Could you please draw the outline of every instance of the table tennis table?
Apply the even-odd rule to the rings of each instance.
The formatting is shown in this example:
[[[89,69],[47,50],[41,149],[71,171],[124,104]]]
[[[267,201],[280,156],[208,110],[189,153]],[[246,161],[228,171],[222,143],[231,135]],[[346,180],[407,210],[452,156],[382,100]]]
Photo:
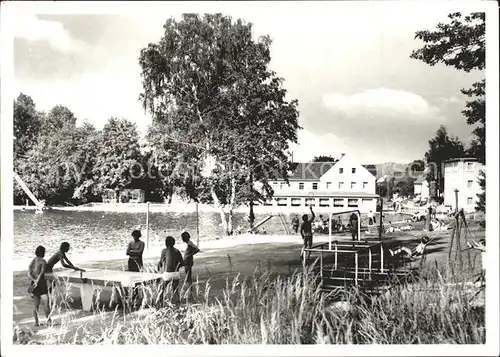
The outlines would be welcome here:
[[[124,271],[95,269],[91,269],[84,272],[71,270],[60,270],[45,274],[47,281],[55,281],[69,283],[74,285],[80,288],[80,292],[82,303],[82,310],[91,312],[94,292],[100,287],[111,287],[120,289],[125,293],[127,300],[131,299],[132,290],[140,286],[148,285],[165,281],[180,280],[180,272],[164,273],[134,272]]]

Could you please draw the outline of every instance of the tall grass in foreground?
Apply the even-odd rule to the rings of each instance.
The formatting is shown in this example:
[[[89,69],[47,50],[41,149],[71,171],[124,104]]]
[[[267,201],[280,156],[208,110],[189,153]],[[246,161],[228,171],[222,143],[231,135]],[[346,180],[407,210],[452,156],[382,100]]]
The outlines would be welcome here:
[[[123,315],[117,310],[109,317],[102,311],[95,312],[96,318],[80,327],[68,343],[85,344],[314,344],[410,344],[414,343],[425,344],[451,343],[468,344],[485,343],[485,316],[484,307],[475,307],[469,302],[474,294],[463,284],[455,284],[462,279],[453,272],[431,266],[426,278],[412,284],[398,286],[377,297],[365,297],[360,291],[352,290],[347,297],[349,304],[340,305],[331,301],[332,296],[321,292],[315,283],[311,272],[295,273],[288,277],[277,277],[267,272],[257,272],[250,278],[235,277],[232,281],[228,280],[218,297],[210,297],[210,281],[196,293],[200,304],[167,304],[160,308],[148,308],[144,305],[134,314]],[[57,336],[43,342],[49,344],[63,342]]]

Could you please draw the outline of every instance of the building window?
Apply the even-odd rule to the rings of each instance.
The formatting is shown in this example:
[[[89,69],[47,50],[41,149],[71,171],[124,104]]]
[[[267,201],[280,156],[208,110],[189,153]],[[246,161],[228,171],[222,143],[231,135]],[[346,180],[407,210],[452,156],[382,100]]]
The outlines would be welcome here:
[[[367,189],[368,187],[368,182],[363,182],[363,190]]]
[[[467,171],[474,171],[474,164],[472,162],[468,162],[470,163],[467,163]]]
[[[320,198],[319,201],[319,206],[322,207],[330,207],[330,199],[328,198]]]
[[[291,206],[297,207],[301,206],[302,201],[301,198],[291,198]]]
[[[351,182],[350,189],[351,187],[351,191],[352,190],[356,188],[356,182]]]
[[[343,168],[339,168],[339,174],[343,174]]]
[[[265,203],[264,201],[264,206],[272,206],[272,202],[270,201],[266,201]]]
[[[352,174],[355,174],[356,172],[356,168],[352,168]]]
[[[312,188],[313,190],[317,190],[318,188],[318,183],[312,183]]]
[[[287,198],[276,198],[277,206],[282,206],[280,207],[287,206]]]
[[[473,181],[472,180],[468,180],[467,183],[467,188],[472,188],[473,186]]]
[[[331,188],[331,182],[326,182],[326,188],[327,190]]]
[[[273,190],[276,190],[277,188],[277,182],[273,182],[272,184]]]
[[[338,189],[340,190],[344,188],[344,182],[339,182],[338,185]]]
[[[337,199],[334,199],[334,207],[344,207],[344,199],[340,198],[340,199],[335,198]]]
[[[301,182],[299,184],[299,190],[303,190],[304,188],[304,184],[305,183]]]
[[[280,190],[283,190],[284,184],[284,182],[280,182],[279,186]]]
[[[467,205],[469,205],[469,206],[473,204],[473,198],[472,197],[468,197],[467,200]]]
[[[306,198],[305,201],[305,206],[310,207],[312,206],[313,208],[315,205],[315,199],[313,198]]]
[[[348,199],[348,207],[358,207],[358,199]]]

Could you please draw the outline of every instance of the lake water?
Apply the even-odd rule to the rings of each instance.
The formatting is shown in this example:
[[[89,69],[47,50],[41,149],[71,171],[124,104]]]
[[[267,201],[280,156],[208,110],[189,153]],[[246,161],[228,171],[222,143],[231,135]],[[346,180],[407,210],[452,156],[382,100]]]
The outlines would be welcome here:
[[[126,247],[131,238],[131,231],[137,225],[141,225],[145,240],[146,213],[105,212],[94,212],[58,211],[54,210],[36,214],[32,211],[14,211],[14,259],[22,259],[32,257],[37,246],[42,244],[47,250],[47,255],[51,254],[57,250],[62,242],[66,241],[70,243],[72,252],[79,253],[97,251],[115,251]],[[196,240],[196,213],[178,213],[165,212],[161,213],[149,213],[150,239],[154,239],[156,232],[163,241],[166,234],[174,236],[180,243],[180,234],[184,231],[190,232],[192,237]],[[220,214],[212,212],[199,212],[199,222],[200,240],[214,239],[224,234],[220,225]],[[274,217],[263,225],[268,234],[284,234],[284,229],[278,218]],[[239,225],[247,227],[244,213],[235,213],[234,228]],[[256,224],[268,215],[256,215]]]

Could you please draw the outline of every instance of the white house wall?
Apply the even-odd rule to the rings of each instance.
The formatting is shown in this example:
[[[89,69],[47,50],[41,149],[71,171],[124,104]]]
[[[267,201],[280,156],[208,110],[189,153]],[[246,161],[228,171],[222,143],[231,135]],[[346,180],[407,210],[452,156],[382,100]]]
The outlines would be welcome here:
[[[346,191],[363,192],[375,194],[376,190],[376,179],[374,175],[369,172],[366,168],[352,160],[348,156],[344,156],[320,178],[320,184],[326,189],[327,182],[330,182],[333,191]],[[339,189],[339,183],[343,181],[343,189]],[[351,188],[351,183],[355,183],[355,187]],[[353,168],[355,169],[355,173],[351,173]],[[340,173],[339,169],[343,169],[343,173]],[[364,188],[363,183],[367,183]]]
[[[475,211],[475,207],[478,200],[477,194],[481,193],[482,190],[479,184],[479,176],[482,169],[483,165],[478,162],[470,161],[454,161],[456,162],[445,163],[444,174],[444,204],[450,206],[454,209],[456,207],[455,194],[454,190],[458,188],[458,206],[468,212],[472,212]]]

